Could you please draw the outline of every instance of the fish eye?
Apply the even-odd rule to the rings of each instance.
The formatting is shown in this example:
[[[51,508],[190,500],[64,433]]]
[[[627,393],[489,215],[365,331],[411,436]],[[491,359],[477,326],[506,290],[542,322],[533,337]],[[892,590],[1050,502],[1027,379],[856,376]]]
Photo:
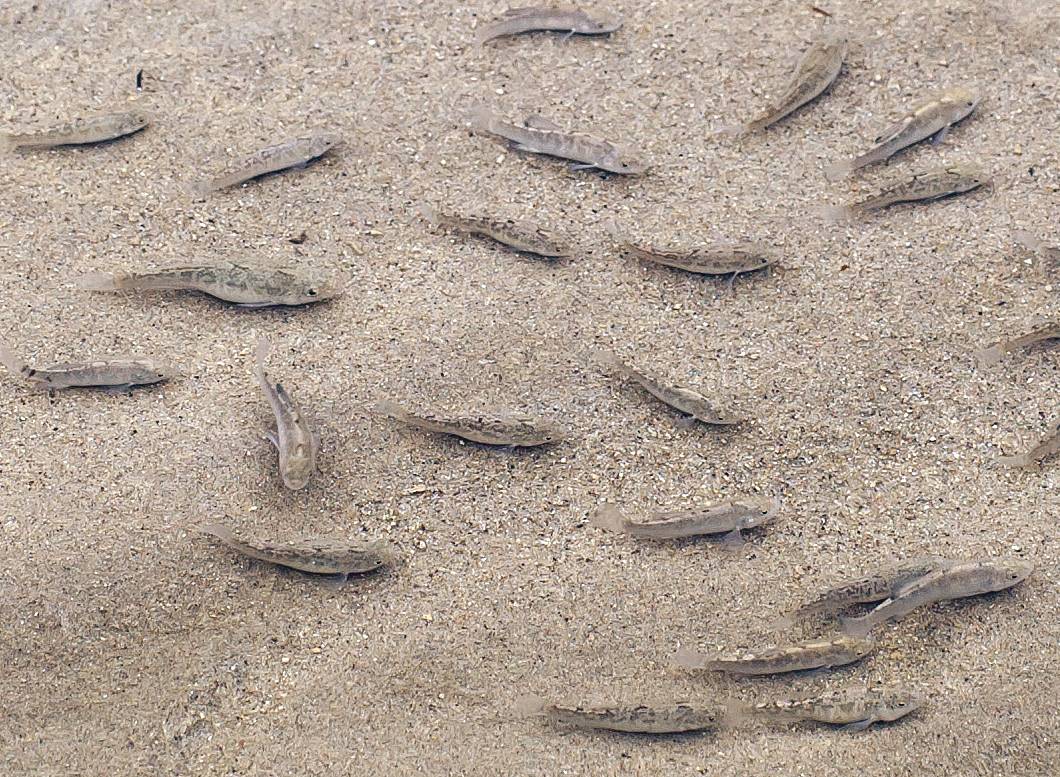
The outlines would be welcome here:
[[[313,297],[317,296],[317,291],[314,289],[308,289],[307,291],[307,295],[311,297]]]

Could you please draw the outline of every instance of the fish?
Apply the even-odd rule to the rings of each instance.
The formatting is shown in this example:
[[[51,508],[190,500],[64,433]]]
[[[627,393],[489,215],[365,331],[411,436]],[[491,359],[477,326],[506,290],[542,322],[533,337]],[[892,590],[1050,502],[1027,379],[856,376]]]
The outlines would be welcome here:
[[[367,573],[395,562],[396,554],[388,542],[382,539],[377,539],[367,542],[352,542],[328,538],[308,538],[292,543],[277,543],[251,538],[240,538],[229,528],[219,523],[211,523],[201,527],[201,531],[215,537],[228,547],[242,554],[261,561],[310,573],[324,575],[337,575],[344,579],[349,575]]]
[[[826,169],[826,177],[831,180],[838,180],[854,171],[886,160],[901,150],[933,136],[936,142],[941,142],[951,127],[971,114],[981,100],[981,95],[966,87],[954,87],[916,104],[898,121],[884,130],[875,139],[873,148],[852,160],[839,162]]]
[[[889,620],[901,618],[919,608],[939,602],[999,591],[1018,585],[1030,576],[1034,568],[1033,564],[1020,560],[1006,561],[983,561],[958,563],[933,572],[897,591],[888,599],[864,616],[840,618],[843,632],[855,638],[863,638],[877,626]]]
[[[91,273],[78,279],[77,284],[82,290],[99,291],[147,291],[160,290],[197,291],[242,307],[255,308],[274,306],[299,306],[334,298],[342,293],[344,284],[339,278],[327,279],[320,274],[293,267],[270,267],[222,261],[217,262],[126,272],[104,273]]]
[[[420,206],[421,215],[431,224],[467,234],[484,236],[517,251],[534,254],[548,258],[568,257],[571,250],[558,238],[534,225],[510,219],[478,215],[462,215],[441,211],[429,205]]]
[[[624,241],[619,245],[623,251],[636,258],[698,274],[713,275],[736,275],[766,268],[775,262],[771,250],[761,245],[752,243],[716,244],[679,248],[663,248],[641,245]]]
[[[527,118],[522,126],[506,121],[482,105],[473,108],[469,116],[469,123],[472,131],[499,137],[507,141],[516,150],[558,157],[576,162],[572,169],[597,169],[622,175],[639,175],[649,170],[647,164],[641,161],[626,147],[591,134],[565,131],[550,120],[534,115]]]
[[[845,665],[858,661],[877,647],[872,640],[844,635],[837,635],[830,638],[781,646],[770,646],[757,649],[748,649],[733,653],[701,653],[685,648],[680,649],[674,658],[677,665],[687,669],[703,669],[737,675],[766,675]]]
[[[911,179],[860,202],[825,209],[825,216],[829,221],[836,222],[851,219],[901,203],[930,201],[971,191],[987,183],[990,176],[977,164],[959,163],[916,173]]]
[[[717,729],[723,724],[725,708],[720,705],[698,705],[685,702],[678,702],[661,706],[606,704],[599,705],[550,703],[536,695],[526,695],[517,700],[515,706],[517,714],[528,717],[532,716],[543,717],[551,723],[583,729],[607,730],[630,733],[655,734],[675,733]]]
[[[797,64],[790,83],[775,103],[756,118],[744,124],[723,128],[722,133],[738,135],[749,134],[769,127],[815,99],[828,89],[839,75],[848,52],[848,37],[833,30],[824,33],[810,45]]]
[[[613,33],[622,27],[622,18],[615,16],[590,14],[580,10],[551,7],[525,7],[509,9],[498,19],[483,26],[476,34],[476,43],[480,45],[500,37],[511,36],[534,31],[555,31],[586,35],[603,35]]]
[[[1003,339],[991,344],[976,352],[975,356],[981,367],[993,366],[1001,361],[1005,354],[1045,341],[1060,339],[1060,321],[1053,321],[1044,324],[1026,334],[1013,338]]]
[[[707,534],[725,534],[725,542],[738,545],[743,543],[742,531],[767,524],[775,520],[780,507],[779,498],[749,497],[715,504],[699,509],[656,513],[648,517],[634,520],[624,516],[615,505],[606,505],[598,510],[591,519],[592,525],[610,531],[627,533],[634,536],[655,539],[679,538]]]
[[[672,408],[703,423],[710,425],[728,426],[740,423],[741,419],[730,412],[718,406],[695,390],[681,386],[671,386],[664,383],[658,378],[647,373],[624,364],[614,354],[601,351],[591,355],[600,365],[618,372],[622,376],[635,382],[652,395]]]
[[[9,133],[0,135],[0,147],[10,150],[31,149],[42,149],[73,145],[82,145],[99,143],[113,140],[133,134],[145,128],[150,123],[147,115],[138,111],[113,113],[74,119],[70,121],[21,133]]]
[[[541,446],[559,442],[565,438],[565,434],[559,426],[551,422],[543,421],[521,413],[505,411],[468,414],[438,414],[424,411],[413,413],[390,401],[380,401],[373,407],[376,414],[428,432],[450,435],[481,444],[494,446],[531,447]]]
[[[1048,426],[1045,436],[1035,445],[1023,453],[1017,455],[999,457],[998,463],[1003,466],[1018,468],[1030,468],[1036,466],[1045,459],[1060,452],[1060,418]]]
[[[839,585],[823,592],[813,599],[782,618],[774,625],[775,629],[790,627],[797,619],[821,615],[832,615],[852,605],[878,602],[888,598],[911,583],[931,573],[956,563],[937,556],[920,556],[890,564],[868,575]]]
[[[10,371],[42,388],[53,390],[78,387],[92,387],[129,388],[137,386],[154,384],[172,379],[179,374],[177,368],[165,362],[143,357],[107,358],[83,362],[60,363],[39,369],[31,367],[12,352],[7,346],[0,344],[0,362]]]
[[[848,687],[827,692],[807,698],[773,700],[751,704],[734,703],[730,707],[730,719],[735,721],[762,718],[770,721],[784,723],[810,721],[842,726],[841,731],[852,732],[863,730],[876,722],[892,722],[911,714],[924,705],[925,699],[923,695],[900,687],[886,688]]]
[[[291,168],[304,166],[322,156],[339,144],[340,139],[337,135],[325,133],[295,138],[261,149],[231,166],[230,171],[212,179],[192,184],[192,193],[201,196],[209,193],[238,185],[259,177]]]
[[[306,487],[314,471],[319,443],[317,435],[309,428],[308,421],[298,405],[290,396],[282,384],[271,381],[265,372],[265,361],[270,349],[268,341],[263,338],[258,340],[255,352],[255,376],[268,401],[276,419],[276,429],[268,433],[267,438],[277,449],[281,478],[286,487],[293,490],[300,490]]]

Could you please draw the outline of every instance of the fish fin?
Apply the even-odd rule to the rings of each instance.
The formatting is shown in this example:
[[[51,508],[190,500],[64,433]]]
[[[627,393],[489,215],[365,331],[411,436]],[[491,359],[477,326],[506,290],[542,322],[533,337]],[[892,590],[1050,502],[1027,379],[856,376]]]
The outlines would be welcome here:
[[[872,614],[864,616],[842,616],[839,618],[841,631],[848,636],[859,638],[865,638],[871,630],[873,625],[870,616]]]
[[[324,575],[323,584],[326,588],[333,590],[337,590],[343,587],[348,580],[349,574],[344,572],[340,572],[334,574]]]
[[[208,534],[222,540],[231,540],[235,536],[231,529],[224,525],[218,522],[212,522],[207,524],[199,526],[197,530],[203,533]]]
[[[995,345],[979,350],[974,354],[980,368],[990,367],[997,364],[1002,360],[1004,353],[1003,349],[999,345]]]
[[[837,206],[824,206],[821,210],[821,214],[828,223],[833,224],[838,224],[854,220],[855,212],[851,206],[843,205]]]
[[[371,408],[371,412],[380,416],[400,421],[404,420],[408,415],[407,411],[395,402],[388,400],[383,400],[374,404]]]
[[[0,153],[9,153],[17,150],[17,143],[14,136],[10,134],[0,134]]]
[[[116,291],[122,288],[121,283],[123,278],[126,277],[124,273],[108,273],[98,272],[84,275],[76,281],[76,285],[82,290],[97,291]]]
[[[747,123],[737,123],[735,124],[723,125],[714,129],[712,133],[716,136],[724,136],[732,138],[739,138],[744,136],[752,131],[751,125]]]
[[[8,370],[14,374],[19,375],[27,368],[27,364],[17,356],[4,344],[0,342],[0,364],[3,364]]]
[[[874,144],[880,144],[892,139],[905,129],[910,123],[913,120],[911,116],[906,116],[883,129],[873,141]]]
[[[675,665],[682,668],[691,670],[709,668],[710,658],[706,655],[699,652],[687,646],[682,646],[675,653],[672,660]]]
[[[265,439],[274,445],[277,450],[281,449],[278,437],[276,430],[270,430],[265,432]]]
[[[526,694],[518,697],[515,701],[513,707],[516,714],[521,717],[529,717],[538,716],[543,714],[546,706],[546,702],[541,696],[534,694]]]
[[[792,613],[788,613],[778,618],[766,627],[770,632],[785,631],[791,628],[795,622],[795,615]]]
[[[475,35],[474,40],[475,44],[480,46],[495,39],[507,35],[504,23],[493,22],[485,24],[477,29]]]
[[[626,531],[628,521],[616,505],[609,503],[599,508],[590,518],[591,525],[604,530],[615,532],[622,532]]]
[[[569,171],[580,171],[593,169],[597,169],[598,165],[594,164],[582,163],[573,163],[569,165]]]
[[[477,103],[469,109],[465,117],[466,125],[472,130],[478,132],[493,134],[491,127],[492,127],[494,119],[494,113],[483,103]]]
[[[745,543],[741,530],[737,528],[725,534],[722,540],[721,544],[724,549],[731,551],[739,550]]]
[[[438,226],[441,222],[439,211],[433,206],[427,203],[421,203],[416,209],[421,218],[422,218],[432,226]]]
[[[265,381],[265,363],[271,349],[269,341],[262,335],[256,342],[255,349],[255,371],[261,381]]]
[[[840,732],[851,733],[862,731],[872,725],[877,719],[870,717],[842,726],[839,730]]]
[[[1012,239],[1020,246],[1028,250],[1036,252],[1041,250],[1044,246],[1044,242],[1028,230],[1015,230],[1012,234]]]
[[[614,352],[600,348],[596,348],[589,350],[586,354],[586,361],[594,366],[610,370],[621,370],[624,366],[618,356]]]
[[[1004,467],[1019,468],[1029,468],[1031,464],[1030,458],[1025,453],[1012,456],[1004,456],[1000,457],[996,460],[997,464]]]
[[[698,419],[692,415],[681,413],[676,420],[676,424],[679,428],[686,429],[694,428],[698,424]],[[730,290],[731,292],[731,285]]]
[[[951,125],[947,125],[930,137],[930,143],[933,145],[938,145],[942,143],[949,132],[951,128]]]
[[[538,114],[531,114],[524,119],[523,123],[525,127],[537,130],[555,132],[562,131],[562,127],[549,119]]]
[[[825,169],[824,174],[826,179],[830,181],[837,181],[849,175],[853,169],[853,163],[849,160],[843,160],[834,163]]]

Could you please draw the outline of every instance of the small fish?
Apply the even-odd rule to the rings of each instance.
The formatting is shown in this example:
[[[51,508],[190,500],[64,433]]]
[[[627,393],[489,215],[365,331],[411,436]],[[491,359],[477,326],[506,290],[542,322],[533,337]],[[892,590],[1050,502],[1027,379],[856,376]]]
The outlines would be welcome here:
[[[295,138],[260,150],[232,166],[231,171],[215,178],[192,185],[193,193],[201,196],[211,192],[235,186],[265,175],[291,168],[302,167],[322,156],[341,142],[338,136],[330,134],[320,134]]]
[[[713,275],[735,275],[759,270],[771,265],[775,260],[768,248],[753,243],[715,244],[685,248],[661,248],[634,244],[629,242],[622,242],[620,246],[622,250],[636,258],[698,274]]]
[[[791,82],[776,103],[757,118],[745,124],[726,128],[721,131],[730,134],[747,134],[767,128],[818,97],[834,82],[840,72],[848,50],[848,40],[845,35],[830,30],[813,42],[797,64]]]
[[[270,348],[266,339],[259,339],[255,354],[256,361],[255,376],[265,394],[276,420],[276,430],[268,432],[267,439],[277,448],[281,477],[286,487],[295,490],[305,489],[315,468],[316,455],[319,445],[317,435],[311,431],[304,414],[280,383],[274,383],[267,377],[264,364]]]
[[[595,526],[610,531],[627,533],[634,536],[655,539],[679,538],[707,534],[726,534],[724,542],[737,545],[743,542],[742,531],[767,524],[775,520],[780,507],[779,499],[750,497],[707,506],[700,509],[657,513],[645,518],[634,520],[625,516],[613,505],[605,505],[594,514],[590,522]]]
[[[1000,362],[1005,354],[1045,341],[1060,339],[1060,321],[1054,321],[1045,324],[1026,334],[1013,338],[1000,340],[976,352],[976,357],[981,367],[986,367],[994,365]]]
[[[605,15],[591,15],[583,11],[553,7],[526,7],[509,9],[501,18],[483,26],[476,34],[476,41],[479,45],[497,38],[535,31],[555,31],[586,35],[602,35],[614,32],[622,27],[622,18]]]
[[[538,696],[528,695],[516,700],[516,711],[519,715],[544,717],[551,723],[583,729],[599,729],[630,733],[663,734],[718,729],[722,723],[726,711],[719,705],[704,706],[680,702],[663,706],[631,705],[573,705],[548,703]]]
[[[766,675],[845,665],[857,661],[875,649],[875,643],[871,640],[838,635],[832,638],[777,647],[773,646],[757,649],[750,649],[732,654],[703,654],[683,647],[675,657],[675,663],[687,669],[703,669],[739,675]]]
[[[939,602],[1004,590],[1023,582],[1033,571],[1033,564],[1023,561],[984,561],[959,563],[936,571],[901,589],[866,615],[841,619],[843,631],[855,637],[864,637],[876,627],[888,620],[901,618],[918,608]]]
[[[534,254],[548,258],[556,258],[570,256],[569,248],[559,239],[536,226],[510,219],[473,215],[461,215],[439,211],[430,205],[424,205],[420,207],[421,214],[429,223],[463,233],[484,236],[518,251]]]
[[[558,425],[515,412],[484,413],[464,415],[441,415],[427,412],[411,413],[393,402],[381,401],[373,408],[377,414],[429,432],[451,435],[484,445],[522,447],[533,447],[551,444],[564,439],[565,434]]]
[[[864,154],[852,160],[836,163],[826,170],[826,178],[836,180],[864,167],[887,160],[901,150],[933,136],[936,143],[944,138],[951,126],[971,114],[980,101],[980,95],[966,88],[955,87],[914,105],[900,120],[886,129],[874,140],[875,146]]]
[[[529,116],[522,126],[511,123],[499,117],[484,106],[476,106],[468,117],[472,131],[502,137],[516,150],[553,156],[578,162],[572,169],[598,169],[618,174],[633,175],[644,173],[648,168],[646,164],[638,160],[624,147],[602,138],[585,133],[567,132],[552,122],[539,116]]]
[[[893,596],[906,586],[937,570],[957,563],[935,556],[922,556],[892,564],[864,577],[841,584],[822,593],[776,623],[773,628],[788,628],[798,619],[821,615],[832,615],[851,605],[878,602]]]
[[[110,358],[78,363],[62,363],[39,369],[32,368],[5,346],[0,345],[0,361],[8,370],[43,388],[53,390],[77,387],[129,387],[163,382],[177,376],[178,370],[171,365],[148,358]]]
[[[600,364],[635,382],[659,400],[671,407],[706,424],[725,426],[739,424],[741,419],[719,407],[695,390],[680,386],[669,386],[657,378],[627,365],[620,361],[615,354],[600,351],[591,355]]]
[[[1060,452],[1060,418],[1048,426],[1045,436],[1032,448],[1019,455],[1000,457],[997,462],[1003,466],[1019,468],[1031,468],[1036,466],[1045,459]]]
[[[930,201],[974,190],[989,181],[989,176],[979,165],[961,163],[918,173],[909,180],[862,201],[843,206],[826,208],[825,217],[834,222],[852,219],[900,203]]]
[[[775,700],[751,704],[734,703],[735,720],[761,718],[781,723],[811,721],[842,726],[841,731],[853,732],[862,730],[877,722],[892,722],[908,715],[923,706],[925,699],[921,694],[900,688],[869,688],[847,687],[808,698]]]
[[[247,308],[306,305],[335,297],[342,293],[342,282],[338,279],[327,279],[299,268],[255,266],[229,262],[217,262],[142,271],[89,274],[78,280],[79,288],[94,291],[131,291],[164,290],[197,291]]]
[[[77,119],[61,124],[42,128],[23,133],[12,133],[0,135],[0,146],[11,150],[51,148],[70,145],[79,145],[101,143],[136,133],[148,125],[149,120],[144,114],[137,112],[121,112]]]
[[[239,538],[230,528],[218,523],[212,523],[200,528],[204,532],[214,536],[227,546],[244,555],[266,562],[314,574],[347,576],[353,574],[363,574],[395,562],[396,555],[386,540],[378,539],[365,543],[350,542],[323,538],[312,538],[289,544],[278,544],[260,540]]]

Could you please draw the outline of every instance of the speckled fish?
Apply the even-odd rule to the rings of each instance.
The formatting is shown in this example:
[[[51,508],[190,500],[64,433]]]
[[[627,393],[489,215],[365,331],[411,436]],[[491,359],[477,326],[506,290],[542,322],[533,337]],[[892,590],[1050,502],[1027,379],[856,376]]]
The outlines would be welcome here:
[[[294,306],[310,304],[335,297],[342,293],[342,282],[338,279],[328,279],[302,268],[257,266],[228,262],[216,262],[140,271],[90,274],[79,279],[78,284],[82,289],[94,291],[151,291],[160,290],[197,291],[243,307]]]
[[[648,166],[635,158],[631,151],[616,143],[590,134],[565,131],[554,123],[539,116],[528,117],[522,126],[504,120],[483,106],[478,106],[471,111],[469,118],[470,127],[476,132],[497,136],[508,141],[515,150],[547,155],[579,162],[572,169],[598,169],[618,174],[633,175],[645,172]]]
[[[634,536],[655,539],[667,539],[709,534],[724,534],[726,543],[741,545],[743,541],[742,531],[770,523],[775,520],[781,504],[777,498],[748,497],[741,499],[724,502],[693,510],[661,512],[643,518],[633,519],[627,517],[614,505],[609,504],[602,507],[592,516],[591,523],[596,527],[610,531],[630,534]]]
[[[42,148],[50,148],[62,146],[91,144],[109,141],[136,133],[148,125],[149,120],[144,114],[137,112],[118,112],[98,116],[75,119],[71,121],[22,133],[11,133],[0,135],[0,146],[12,150]]]
[[[543,717],[551,723],[579,728],[648,734],[663,734],[717,729],[721,724],[726,710],[720,705],[696,705],[680,702],[663,706],[631,705],[576,705],[548,703],[540,697],[529,695],[516,700],[516,712],[521,715]]]
[[[255,376],[266,397],[275,417],[277,429],[268,433],[267,438],[277,448],[281,477],[286,487],[298,491],[306,487],[315,468],[318,438],[310,428],[304,414],[282,385],[269,380],[265,370],[265,360],[269,351],[269,343],[261,338],[257,344],[255,355]]]
[[[1017,455],[999,457],[998,462],[1003,466],[1019,468],[1031,468],[1036,466],[1045,459],[1060,452],[1060,420],[1056,420],[1048,427],[1045,436],[1035,445],[1023,453]]]
[[[1013,338],[1000,340],[976,352],[976,357],[981,367],[991,366],[1000,362],[1005,354],[1045,341],[1060,339],[1060,322],[1049,322],[1026,334]]]
[[[328,134],[320,134],[296,138],[264,148],[235,164],[231,167],[231,171],[215,178],[192,185],[192,192],[199,195],[235,186],[262,176],[287,169],[303,166],[325,154],[339,143],[339,136]]]
[[[740,419],[726,410],[722,409],[695,390],[680,386],[668,386],[657,378],[627,365],[620,361],[617,356],[611,353],[600,351],[592,354],[592,358],[602,366],[609,368],[638,384],[652,395],[667,405],[705,424],[726,426],[738,424]]]
[[[1033,564],[1023,561],[988,561],[959,563],[933,572],[898,591],[891,597],[864,616],[841,618],[843,632],[854,637],[864,637],[876,627],[888,620],[901,618],[919,608],[939,602],[968,597],[1004,590],[1023,582],[1033,571]]]
[[[923,706],[925,699],[921,694],[900,688],[882,688],[848,687],[807,698],[774,700],[752,704],[730,703],[731,716],[734,721],[760,718],[775,722],[788,723],[811,721],[841,726],[841,731],[853,732],[863,730],[878,722],[891,722],[907,716]]]
[[[989,182],[989,175],[977,164],[961,163],[918,173],[909,180],[862,201],[843,206],[826,208],[825,216],[833,222],[851,219],[901,203],[930,201],[971,191]]]
[[[534,225],[505,218],[476,215],[462,215],[441,211],[429,205],[420,206],[420,213],[430,224],[466,234],[484,236],[517,251],[534,254],[548,258],[569,257],[569,250],[561,240]]]
[[[551,7],[527,7],[508,9],[501,18],[483,26],[476,34],[476,43],[481,44],[500,37],[511,36],[534,31],[550,31],[565,32],[569,34],[602,35],[617,31],[622,25],[622,19],[608,15],[590,14],[580,10]]]
[[[835,614],[852,605],[879,602],[892,596],[911,583],[937,570],[957,563],[937,556],[922,556],[888,565],[869,575],[847,582],[825,591],[776,623],[774,628],[787,628],[797,619],[815,616]]]
[[[143,358],[108,358],[84,362],[62,363],[39,369],[33,368],[19,358],[5,346],[0,345],[0,362],[9,370],[42,388],[53,390],[78,387],[128,387],[158,383],[174,378],[178,373],[175,367],[153,359]]]
[[[826,170],[826,177],[833,180],[843,177],[858,169],[887,160],[901,150],[934,135],[935,142],[940,142],[951,126],[971,114],[981,99],[977,93],[962,87],[955,87],[917,104],[897,122],[883,131],[874,141],[876,145],[866,153],[852,160],[836,163]]]
[[[775,260],[769,248],[751,243],[717,244],[683,248],[664,248],[640,245],[623,241],[620,245],[622,250],[638,259],[675,268],[694,273],[709,275],[734,275],[759,270],[771,265]]]
[[[766,675],[845,665],[857,661],[875,649],[875,643],[867,639],[839,635],[832,638],[777,647],[772,646],[759,649],[749,649],[730,654],[719,653],[703,654],[683,647],[675,657],[675,663],[687,669],[703,669],[738,675]]]
[[[218,523],[213,523],[200,528],[204,532],[214,536],[227,546],[242,554],[265,562],[315,574],[344,576],[370,572],[394,561],[396,556],[386,540],[378,539],[365,543],[349,542],[323,538],[308,538],[298,542],[279,544],[261,540],[238,537],[230,528]]]
[[[558,425],[515,412],[482,413],[462,415],[458,414],[448,415],[425,412],[413,413],[390,401],[381,401],[375,407],[375,412],[380,415],[428,432],[451,435],[474,442],[486,445],[520,447],[532,447],[550,444],[564,439],[564,432]]]
[[[834,31],[828,31],[811,44],[796,66],[791,82],[777,102],[755,119],[745,124],[726,128],[722,131],[731,134],[746,134],[767,128],[818,97],[834,82],[840,72],[848,50],[848,41],[845,35]]]

